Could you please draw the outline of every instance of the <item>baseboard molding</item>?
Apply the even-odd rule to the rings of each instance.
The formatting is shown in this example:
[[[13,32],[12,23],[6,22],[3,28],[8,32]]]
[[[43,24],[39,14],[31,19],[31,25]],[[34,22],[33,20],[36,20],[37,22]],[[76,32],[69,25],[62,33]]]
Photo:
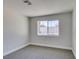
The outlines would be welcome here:
[[[29,45],[29,43],[24,45],[23,45],[10,51],[5,53],[3,53],[3,56],[9,55],[10,54],[23,48]]]
[[[29,43],[24,45],[23,45],[10,51],[3,54],[3,56],[9,55],[10,54],[23,48],[29,45],[33,45],[38,46],[48,47],[60,49],[68,50],[72,50],[72,48],[68,47],[64,47],[52,45],[43,44],[37,43]]]
[[[29,45],[34,45],[39,46],[48,47],[55,48],[67,50],[72,50],[72,48],[68,47],[57,46],[53,45],[42,44],[38,43],[32,43]]]
[[[72,50],[73,54],[76,59],[76,54],[72,48]]]

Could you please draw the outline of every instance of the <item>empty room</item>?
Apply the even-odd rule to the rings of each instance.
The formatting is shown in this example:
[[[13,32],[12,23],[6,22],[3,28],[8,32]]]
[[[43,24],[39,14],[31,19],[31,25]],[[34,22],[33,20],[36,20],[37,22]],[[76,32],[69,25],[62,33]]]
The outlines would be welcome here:
[[[75,16],[75,0],[3,0],[3,59],[76,59],[76,41],[75,24],[76,19]]]

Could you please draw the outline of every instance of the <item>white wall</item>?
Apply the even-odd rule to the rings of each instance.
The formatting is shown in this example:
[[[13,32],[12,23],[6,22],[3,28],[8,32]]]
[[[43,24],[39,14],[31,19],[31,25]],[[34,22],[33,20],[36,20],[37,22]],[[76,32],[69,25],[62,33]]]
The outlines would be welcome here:
[[[67,48],[69,49],[72,48],[72,12],[66,12],[68,13],[63,13],[52,15],[46,16],[42,16],[30,18],[30,37],[31,41],[29,41],[33,44],[42,44],[40,45],[44,44],[42,45],[48,45],[54,47],[60,47],[68,49]],[[58,19],[59,21],[59,36],[38,36],[37,33],[37,21],[40,20],[55,20],[53,19]]]
[[[27,18],[22,15],[21,15],[17,12],[9,7],[4,7],[4,11],[3,22],[3,28],[4,28],[3,32],[4,30],[3,34],[4,38],[3,36],[3,44],[4,42],[3,47],[4,51],[4,55],[8,53],[14,49],[18,49],[17,48],[24,45],[28,43],[28,18]]]
[[[73,25],[72,30],[73,28],[72,33],[73,33],[72,40],[72,47],[73,49],[72,50],[76,58],[76,12],[77,11],[73,10],[73,23],[72,21]]]
[[[72,50],[75,57],[76,57],[76,1],[74,0],[73,10],[72,19],[73,19],[72,24],[72,35],[73,33],[72,38]]]

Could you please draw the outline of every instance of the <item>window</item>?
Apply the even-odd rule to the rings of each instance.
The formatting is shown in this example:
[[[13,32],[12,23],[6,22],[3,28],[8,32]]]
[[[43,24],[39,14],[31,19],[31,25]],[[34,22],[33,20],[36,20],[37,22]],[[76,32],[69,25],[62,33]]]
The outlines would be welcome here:
[[[59,20],[54,20],[50,21],[37,21],[37,34],[40,35],[54,35],[58,36],[59,34]]]

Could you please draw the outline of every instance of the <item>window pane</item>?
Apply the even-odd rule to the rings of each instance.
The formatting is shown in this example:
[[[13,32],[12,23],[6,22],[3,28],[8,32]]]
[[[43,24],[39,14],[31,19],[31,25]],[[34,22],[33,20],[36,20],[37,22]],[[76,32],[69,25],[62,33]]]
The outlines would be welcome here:
[[[37,34],[40,35],[59,35],[59,20],[55,20],[53,21],[38,21],[37,24],[38,25],[37,28]]]
[[[47,35],[47,21],[38,21],[38,35]]]
[[[48,34],[51,35],[59,35],[59,21],[57,20],[53,20],[55,21],[48,21]]]

